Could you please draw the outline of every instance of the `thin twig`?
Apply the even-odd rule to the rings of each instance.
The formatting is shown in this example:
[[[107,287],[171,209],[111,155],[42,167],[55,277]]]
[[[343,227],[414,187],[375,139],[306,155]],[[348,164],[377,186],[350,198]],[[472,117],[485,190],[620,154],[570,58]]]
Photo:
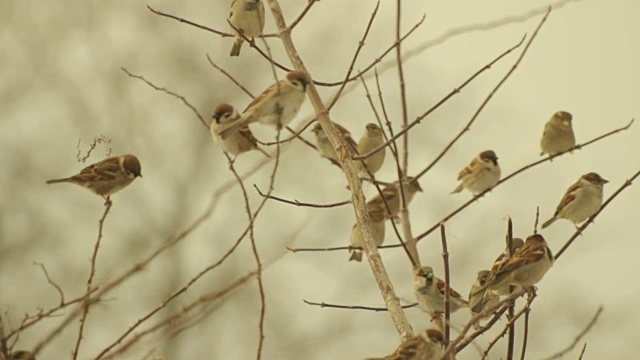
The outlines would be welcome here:
[[[562,350],[546,358],[545,360],[552,360],[559,359],[563,357],[572,350],[573,350],[580,340],[590,331],[597,321],[603,310],[603,306],[600,306],[592,318],[582,331],[575,337],[571,344]],[[584,353],[584,347],[582,351]]]
[[[209,54],[207,52],[206,57],[210,65],[216,69],[223,74],[250,97],[251,97],[252,99],[256,97],[234,77],[228,72],[224,69],[216,64],[211,58]]]
[[[429,109],[414,120],[390,139],[382,145],[366,154],[362,154],[358,156],[353,156],[354,160],[363,160],[371,156],[385,147],[389,145],[389,143],[397,139],[413,127],[418,124],[427,116],[437,109],[451,98],[459,93],[465,87],[477,77],[493,65],[518,47],[525,41],[523,37],[518,44],[515,45],[501,54],[489,63],[485,65],[466,80],[459,86],[454,89]]]
[[[448,346],[450,338],[450,280],[449,259],[449,255],[447,245],[445,226],[443,222],[440,227],[441,240],[442,246],[442,254],[444,266],[445,279],[444,280],[445,284],[444,301],[445,308],[444,321],[444,340],[445,338],[444,347]]]
[[[123,67],[120,69],[130,77],[138,79],[144,82],[151,87],[158,91],[166,93],[175,97],[179,99],[188,107],[194,112],[204,126],[208,129],[207,123],[202,116],[195,107],[188,102],[185,97],[182,96],[163,87],[158,86],[149,81],[145,78],[143,76],[130,73],[126,68]]]
[[[358,57],[368,35],[379,8],[380,1],[378,0],[374,10],[370,17],[370,18],[364,33],[360,41],[359,42],[347,72],[341,85],[335,95],[333,99],[326,108],[329,112],[337,102],[341,95],[348,82],[349,78],[352,73],[354,69],[354,65]]]
[[[345,305],[331,304],[323,302],[320,303],[303,300],[306,304],[316,306],[323,308],[332,308],[352,310],[362,310],[378,312],[387,312],[389,308],[383,307],[379,307],[355,306]],[[403,305],[402,308],[405,309],[416,307],[419,303],[414,303],[407,305]]]
[[[515,322],[510,322],[508,329],[508,337],[507,356],[507,360],[512,360],[514,351],[515,331]],[[509,252],[509,257],[513,256],[513,225],[511,217],[509,215],[508,219],[506,241],[507,248]],[[508,310],[507,317],[510,321],[514,316],[515,300],[508,305]],[[511,284],[509,288],[510,293],[513,292],[514,288]]]
[[[521,360],[524,360],[526,352],[528,337],[529,324],[530,308],[527,308],[526,312],[525,313],[524,323],[523,342],[521,352]]]
[[[574,240],[578,238],[587,227],[594,222],[595,218],[603,211],[606,206],[625,189],[632,184],[632,183],[640,174],[640,170],[638,170],[632,177],[624,182],[622,186],[619,187],[602,205],[598,211],[593,215],[583,224],[579,227],[576,231],[562,247],[555,256],[555,260],[558,260],[559,258],[573,242]]]
[[[488,356],[489,352],[494,345],[505,335],[511,325],[515,323],[528,309],[531,303],[535,297],[535,292],[534,294],[528,298],[527,302],[523,308],[509,320],[509,321],[503,329],[489,344],[489,345],[485,351],[481,360],[484,360]],[[514,299],[511,301],[515,301],[515,297]],[[526,291],[525,289],[521,291]]]
[[[580,354],[578,360],[582,360],[583,358],[583,356],[586,350],[587,344],[586,342],[585,342],[582,349]]]
[[[301,202],[297,200],[288,200],[283,198],[265,194],[259,189],[257,185],[254,184],[254,187],[261,197],[272,199],[281,202],[294,205],[303,207],[326,208],[331,208],[349,204],[351,203],[351,200],[347,200],[335,203],[327,204],[321,204],[309,203]]]
[[[55,283],[50,277],[43,263],[33,262],[34,265],[36,265],[40,266],[49,284],[53,286],[57,291],[60,297],[60,302],[59,306],[65,304],[64,295],[64,294],[60,286]]]
[[[90,300],[90,296],[92,292],[94,275],[95,275],[96,263],[98,252],[103,235],[103,228],[105,220],[112,206],[112,202],[108,199],[105,203],[105,209],[103,214],[99,221],[97,240],[96,241],[91,259],[89,276],[87,282],[85,296],[83,303],[83,307],[78,334],[73,352],[73,359],[76,360],[78,356],[80,345],[83,338],[83,333],[89,311],[89,308],[91,304]]]
[[[450,141],[440,153],[420,174],[420,176],[425,174],[443,158],[448,151],[462,136],[466,132],[470,130],[471,126],[495,94],[515,71],[528,51],[535,38],[551,12],[551,7],[549,7],[546,13],[539,23],[533,34],[525,46],[520,55],[512,66],[491,91],[462,130]]]

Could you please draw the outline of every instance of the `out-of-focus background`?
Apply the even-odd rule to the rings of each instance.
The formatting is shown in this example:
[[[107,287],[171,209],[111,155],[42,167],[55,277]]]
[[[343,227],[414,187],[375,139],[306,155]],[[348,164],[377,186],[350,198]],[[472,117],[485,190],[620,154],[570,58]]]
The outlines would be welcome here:
[[[229,102],[242,109],[251,99],[207,63],[206,53],[256,95],[274,81],[270,65],[246,45],[238,59],[227,56],[233,41],[150,13],[144,1],[48,2],[0,1],[0,162],[2,166],[0,194],[0,307],[5,329],[18,326],[24,315],[58,305],[59,297],[34,262],[43,263],[68,300],[84,293],[103,200],[73,185],[45,186],[46,179],[72,175],[87,165],[76,162],[77,140],[84,151],[95,136],[109,136],[114,154],[133,153],[140,157],[144,177],[113,197],[114,205],[106,223],[96,269],[96,286],[115,278],[185,229],[205,211],[215,190],[233,179],[225,157],[192,111],[179,101],[123,74],[121,66],[184,96],[208,119],[216,103]],[[638,112],[638,3],[631,0],[564,1],[550,16],[520,66],[485,109],[471,129],[420,182],[424,190],[410,205],[412,229],[418,235],[470,198],[468,193],[449,195],[460,169],[483,149],[495,150],[505,175],[539,158],[539,139],[545,122],[558,110],[571,111],[579,143],[628,123]],[[298,208],[270,201],[256,222],[257,244],[263,260],[278,259],[263,273],[266,295],[264,359],[358,359],[392,353],[399,339],[387,313],[323,309],[303,304],[303,299],[353,305],[382,306],[382,300],[367,264],[347,263],[347,252],[287,253],[285,247],[326,247],[346,245],[355,216],[349,206],[332,209]],[[585,359],[634,359],[640,347],[631,334],[638,332],[637,237],[634,233],[640,205],[640,188],[635,184],[616,199],[543,279],[531,314],[528,359],[541,359],[569,345],[602,304],[605,310],[595,326],[566,358],[577,358],[583,343],[588,342]],[[502,185],[447,223],[453,287],[466,295],[478,270],[488,267],[502,248],[508,215],[514,220],[516,237],[531,234],[537,205],[544,220],[550,216],[567,187],[583,174],[594,170],[608,180],[604,196],[608,196],[639,168],[638,123],[625,132],[531,170]],[[237,186],[226,193],[206,221],[178,245],[166,251],[91,309],[79,358],[89,360],[205,267],[219,260],[248,224],[241,193]],[[418,116],[496,56],[534,30],[542,15],[485,30],[465,32],[406,58],[405,69],[410,119]],[[149,353],[169,359],[248,359],[256,356],[260,303],[256,282],[252,280],[232,293],[197,325],[167,339],[173,327],[150,336],[118,358],[138,359]],[[325,82],[342,79],[375,5],[373,1],[321,0],[292,34],[298,50],[314,78]],[[402,26],[405,32],[426,13],[426,22],[402,46],[407,53],[458,27],[516,18],[548,4],[540,1],[438,1],[403,2]],[[416,173],[425,167],[469,119],[517,57],[517,51],[486,72],[411,132],[410,168]],[[282,155],[274,195],[324,204],[349,198],[343,174],[300,142],[294,142]],[[224,287],[256,267],[248,238],[232,255],[138,329],[145,330],[203,294]],[[155,1],[148,3],[155,8],[226,32],[229,1]],[[395,2],[384,0],[355,68],[364,68],[393,43],[395,24]],[[373,116],[361,84],[347,93],[331,112],[332,119],[347,127],[358,138]],[[411,267],[402,249],[381,252],[399,297],[413,302]],[[397,130],[401,119],[396,69],[384,65],[393,60],[393,52],[379,64],[387,110]],[[39,359],[69,358],[78,332],[77,318],[43,349]],[[68,309],[21,334],[15,349],[32,349],[72,310]],[[443,277],[440,239],[435,233],[418,244],[422,260]],[[560,221],[542,232],[555,251],[575,232],[572,223]],[[267,189],[271,164],[245,180],[254,207],[260,199],[251,184]],[[242,174],[264,158],[257,152],[241,156],[234,164]],[[429,326],[428,316],[416,308],[406,311],[415,331]],[[307,1],[280,1],[287,20],[292,21]],[[278,39],[270,38],[268,43],[277,61],[289,64]],[[388,160],[378,177],[394,181],[395,167]],[[453,315],[453,325],[460,328],[470,315],[464,310]],[[273,129],[255,126],[257,137],[273,139]],[[457,359],[478,359],[479,351],[470,346]],[[496,333],[487,333],[475,342],[483,349]],[[101,160],[106,151],[99,145],[88,162]],[[504,357],[504,340],[489,358]],[[313,112],[307,102],[295,124]],[[268,9],[266,33],[276,29]],[[322,96],[330,96],[337,88],[319,88]],[[388,226],[386,243],[396,242]]]

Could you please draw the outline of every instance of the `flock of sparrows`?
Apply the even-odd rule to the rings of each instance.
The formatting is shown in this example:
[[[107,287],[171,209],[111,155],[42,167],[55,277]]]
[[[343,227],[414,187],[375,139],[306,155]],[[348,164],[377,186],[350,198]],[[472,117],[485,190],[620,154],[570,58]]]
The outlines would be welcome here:
[[[253,150],[261,150],[249,127],[253,123],[275,126],[277,130],[290,123],[297,115],[305,99],[306,86],[312,81],[307,73],[300,71],[291,71],[281,80],[270,86],[251,102],[241,115],[231,104],[220,104],[215,109],[210,126],[212,138],[225,152],[234,156]],[[468,301],[454,290],[450,288],[450,309],[452,313],[468,307],[474,315],[499,301],[499,297],[508,294],[513,287],[531,288],[540,280],[553,264],[554,258],[543,236],[535,233],[524,240],[513,238],[511,249],[506,249],[494,262],[490,269],[478,272],[476,280],[469,293]],[[50,183],[70,182],[85,187],[109,201],[109,196],[129,185],[137,177],[141,177],[141,165],[136,156],[128,154],[106,159],[83,169],[79,174],[66,178],[46,181]],[[559,219],[567,219],[577,225],[590,217],[601,208],[603,197],[603,185],[609,181],[592,172],[582,176],[569,188],[557,207],[553,216],[542,225],[543,229]],[[360,140],[356,144],[348,130],[336,123],[332,123],[335,129],[346,145],[347,149],[334,149],[319,123],[312,129],[319,155],[335,163],[343,155],[366,154],[385,143],[384,131],[377,124],[367,124]],[[475,196],[489,190],[499,182],[501,174],[495,151],[488,150],[480,153],[458,175],[459,184],[451,193],[467,190]],[[261,35],[264,27],[264,8],[261,0],[233,0],[228,20],[237,35],[230,56],[237,56],[245,38]],[[396,219],[400,210],[400,185],[398,181],[384,187],[380,193],[366,203],[375,245],[380,246],[384,240],[386,219]],[[440,359],[444,351],[444,335],[437,329],[427,329],[403,343],[393,354],[383,358],[398,360],[419,360]],[[444,281],[435,276],[432,267],[422,266],[414,271],[414,292],[420,307],[435,318],[444,312]],[[553,156],[571,149],[576,143],[572,127],[572,115],[560,110],[546,123],[540,144],[542,153]],[[371,178],[382,166],[385,159],[384,149],[365,159],[354,162],[360,178]],[[352,247],[350,260],[362,261],[363,238],[357,222],[351,230],[350,241]],[[422,191],[417,179],[408,177],[402,187],[405,192],[404,200],[408,204],[417,192]]]
[[[532,291],[535,284],[539,282],[554,263],[554,257],[544,237],[539,234],[532,234],[524,241],[519,238],[512,239],[510,249],[506,248],[495,260],[489,270],[482,270],[477,273],[477,277],[469,292],[468,300],[453,289],[449,288],[450,312],[453,313],[463,308],[469,308],[472,315],[479,314],[484,310],[498,304],[501,297],[521,288]],[[556,209],[554,215],[542,225],[542,230],[560,218],[568,220],[577,226],[598,212],[603,202],[603,185],[608,182],[596,173],[592,172],[580,177],[576,183],[569,187]],[[495,152],[488,150],[482,152],[466,167],[459,173],[460,184],[451,193],[458,193],[465,189],[476,195],[493,188],[500,180],[500,169]],[[443,280],[435,276],[432,267],[422,266],[414,270],[414,294],[420,308],[434,317],[438,317],[445,312],[445,284]],[[440,329],[427,329],[401,344],[393,354],[379,359],[392,360],[431,360],[440,359],[445,349]],[[561,111],[554,114],[545,127],[541,142],[542,154],[555,155],[572,149],[576,144],[571,122],[573,117],[567,112]],[[387,200],[388,212],[381,197],[377,196],[367,203],[371,226],[371,231],[376,245],[380,246],[384,240],[384,220],[395,217],[399,211],[398,188],[397,184],[383,188],[383,197]],[[352,247],[361,247],[363,242],[356,224],[350,236]],[[411,200],[416,191],[421,191],[420,186],[415,179],[411,179],[415,186],[406,186],[407,202]],[[354,248],[351,259],[360,261],[362,257],[360,248]]]

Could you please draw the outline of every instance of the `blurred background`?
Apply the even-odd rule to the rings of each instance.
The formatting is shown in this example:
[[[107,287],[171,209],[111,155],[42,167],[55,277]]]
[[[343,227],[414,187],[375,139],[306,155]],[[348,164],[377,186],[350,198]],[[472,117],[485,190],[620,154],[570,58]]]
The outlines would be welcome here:
[[[206,62],[206,53],[256,95],[274,81],[269,63],[246,45],[238,59],[228,57],[232,40],[152,14],[141,1],[49,2],[0,1],[0,157],[1,171],[0,236],[0,308],[5,329],[18,326],[25,314],[57,306],[60,297],[34,262],[43,263],[68,300],[84,294],[103,200],[73,185],[46,186],[44,180],[72,175],[105,156],[105,148],[99,145],[85,165],[76,161],[77,143],[84,152],[94,137],[109,136],[114,154],[134,153],[140,158],[144,177],[113,197],[114,205],[106,221],[96,268],[96,286],[112,280],[189,227],[208,208],[213,192],[234,179],[224,156],[193,112],[178,100],[124,74],[121,67],[182,95],[208,120],[216,104],[226,101],[244,109],[250,98]],[[518,69],[496,94],[471,129],[420,182],[424,190],[410,206],[413,234],[421,233],[469,199],[470,194],[449,195],[459,171],[482,150],[495,150],[505,175],[539,158],[539,138],[545,123],[558,109],[572,112],[578,143],[625,125],[638,113],[638,3],[631,0],[564,1],[549,17]],[[303,300],[352,305],[380,306],[384,304],[367,264],[347,262],[348,252],[288,253],[285,247],[329,247],[346,245],[354,217],[351,206],[329,209],[300,208],[270,201],[256,221],[257,246],[264,261],[275,260],[263,273],[266,296],[264,359],[359,359],[391,353],[400,341],[388,313],[326,309],[304,305]],[[640,188],[634,184],[613,202],[563,256],[542,281],[531,314],[528,349],[529,359],[542,359],[568,346],[602,304],[604,311],[596,325],[566,357],[576,359],[584,342],[588,342],[585,359],[633,358],[640,348],[631,335],[640,329],[637,311],[640,288],[633,279],[638,246],[631,230],[638,219]],[[567,187],[583,174],[594,170],[611,182],[604,187],[606,198],[639,168],[638,123],[625,132],[532,169],[496,189],[447,223],[453,288],[466,295],[478,271],[489,266],[503,246],[507,216],[513,218],[515,236],[525,237],[532,232],[537,205],[542,221],[551,216]],[[425,13],[426,21],[404,44],[406,85],[410,119],[420,115],[485,64],[535,29],[542,14],[489,29],[464,32],[434,46],[425,46],[453,29],[522,16],[549,4],[541,1],[404,1],[402,28],[407,32]],[[236,185],[221,196],[210,217],[185,238],[109,294],[89,313],[79,358],[89,360],[206,267],[218,261],[243,232],[248,222],[240,189]],[[256,281],[252,279],[216,304],[217,310],[202,316],[199,323],[171,337],[178,324],[152,334],[117,358],[138,360],[149,354],[168,359],[244,359],[256,357],[260,303]],[[292,34],[299,52],[316,81],[341,81],[373,10],[374,1],[321,0]],[[410,170],[421,171],[465,124],[516,59],[519,49],[481,76],[410,132]],[[329,203],[349,198],[342,172],[300,142],[293,142],[282,154],[273,195],[306,202]],[[209,273],[135,331],[149,328],[205,294],[225,287],[256,268],[248,237],[221,266]],[[180,2],[155,0],[149,6],[226,32],[230,0]],[[396,2],[383,1],[355,69],[365,68],[394,42]],[[374,118],[362,86],[356,83],[331,112],[332,119],[348,128],[357,139]],[[398,296],[413,303],[411,266],[402,249],[381,251]],[[396,71],[393,52],[378,65],[387,111],[397,130],[402,119]],[[70,357],[78,332],[77,318],[43,348],[39,360]],[[22,333],[14,349],[32,349],[71,312],[70,308]],[[438,232],[418,243],[422,261],[444,277]],[[562,220],[542,232],[555,252],[574,232],[573,224]],[[254,208],[261,199],[251,185],[267,190],[272,162],[245,180]],[[406,312],[415,331],[430,326],[428,315],[415,308]],[[243,174],[264,158],[255,152],[239,157],[234,165]],[[297,17],[307,1],[280,1],[287,22]],[[278,39],[267,39],[277,61],[290,64]],[[377,177],[392,182],[397,173],[389,160]],[[273,129],[255,126],[256,137],[272,141]],[[462,310],[452,317],[454,327],[461,328],[470,315]],[[458,356],[459,360],[480,358],[478,351],[471,346]],[[489,332],[475,342],[483,350],[497,332]],[[501,342],[489,358],[503,358],[506,340]],[[313,114],[308,101],[294,125]],[[276,31],[271,13],[267,9],[266,33]],[[386,243],[397,242],[389,226]],[[318,89],[327,98],[336,87]],[[376,190],[368,185],[365,194],[372,197]]]

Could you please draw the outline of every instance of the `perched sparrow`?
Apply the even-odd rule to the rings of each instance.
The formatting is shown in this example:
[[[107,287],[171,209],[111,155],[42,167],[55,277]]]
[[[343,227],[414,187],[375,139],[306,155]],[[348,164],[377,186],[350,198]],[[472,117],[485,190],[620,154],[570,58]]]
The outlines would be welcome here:
[[[415,278],[414,287],[414,293],[420,307],[426,312],[434,316],[438,315],[445,312],[444,296],[445,288],[444,281],[434,276],[432,268],[427,266],[423,266],[415,270],[414,274]],[[462,298],[460,294],[450,287],[450,312],[453,313],[463,307],[468,307],[468,302]]]
[[[497,156],[493,151],[489,150],[480,153],[477,157],[472,160],[470,164],[459,173],[458,180],[463,181],[460,185],[451,192],[453,193],[458,193],[465,189],[476,195],[495,186],[498,182],[501,174]]]
[[[234,107],[228,104],[220,104],[215,109],[213,116],[213,120],[210,125],[210,130],[214,141],[226,152],[234,156],[253,150],[263,151],[257,146],[257,141],[248,127],[246,126],[224,139],[217,134],[217,130],[223,125],[239,120],[240,116]],[[265,155],[269,156],[266,152]]]
[[[50,180],[45,183],[49,184],[67,182],[76,184],[86,188],[108,200],[109,196],[128,186],[136,177],[142,177],[141,172],[141,165],[137,158],[133,155],[128,154],[123,156],[111,157],[82,169],[79,174],[68,178]]]
[[[494,272],[504,264],[510,258],[510,254],[509,249],[504,248],[506,249],[497,257],[492,266],[491,271]],[[520,238],[513,238],[511,244],[511,254],[515,254],[524,244],[524,241]],[[494,290],[491,292],[495,295],[506,295],[510,293],[509,284],[502,287]]]
[[[376,247],[380,246],[383,243],[385,234],[385,226],[384,222],[385,218],[385,209],[375,204],[368,207],[367,211],[370,219],[371,228],[370,229]],[[357,222],[352,228],[350,239],[351,246],[363,248],[363,241],[361,232]],[[358,262],[362,261],[362,249],[353,249],[349,261],[354,260]]]
[[[31,352],[27,351],[18,351],[14,352],[10,355],[9,360],[36,360],[35,356]]]
[[[245,110],[240,119],[218,129],[218,133],[224,140],[235,132],[251,123],[258,122],[268,125],[275,125],[278,129],[289,124],[298,113],[305,99],[305,95],[306,87],[310,81],[309,75],[301,71],[291,71],[286,75],[284,79],[279,81],[268,88],[252,101]]]
[[[233,0],[228,18],[229,23],[231,24],[233,29],[237,34],[230,55],[233,56],[238,56],[244,39],[242,35],[249,37],[254,37],[262,34],[265,23],[265,16],[263,3],[259,0]]]
[[[528,237],[523,247],[518,250],[513,256],[496,269],[492,269],[481,291],[485,289],[490,290],[498,289],[506,285],[515,285],[527,288],[531,287],[540,281],[553,264],[554,260],[553,255],[544,238],[539,234],[535,234]]]
[[[365,132],[357,144],[357,152],[362,155],[366,154],[380,146],[385,142],[384,134],[381,128],[375,124],[370,123],[366,125]],[[383,165],[385,157],[386,149],[383,149],[366,159],[355,163],[358,169],[358,176],[361,178],[368,178],[369,176],[368,169],[371,174],[375,174]]]
[[[582,176],[579,180],[568,189],[556,209],[554,216],[548,220],[542,225],[542,229],[546,228],[558,219],[566,219],[571,221],[576,225],[584,221],[596,213],[601,207],[603,200],[603,187],[608,181],[599,176],[597,173],[592,172]]]
[[[400,210],[399,182],[397,181],[387,186],[382,189],[382,194],[384,199],[378,194],[367,203],[368,207],[377,206],[385,209],[385,218],[396,218]],[[405,199],[408,205],[410,203],[415,193],[422,190],[417,180],[412,177],[407,177],[407,183],[404,187],[405,191]],[[390,211],[390,213],[386,211],[385,201]]]
[[[317,149],[320,156],[325,158],[329,160],[334,164],[339,165],[338,156],[329,139],[319,123],[318,122],[312,130],[315,136]],[[350,133],[348,130],[336,123],[333,123],[334,126],[339,135],[344,139],[347,144],[352,150],[356,150],[357,146],[352,138]]]
[[[440,360],[444,352],[444,337],[441,331],[436,329],[425,329],[419,334],[410,338],[401,344],[394,353],[383,358],[371,358],[367,360]]]
[[[542,137],[540,142],[542,151],[541,154],[555,155],[568,150],[575,146],[576,142],[572,127],[572,116],[569,112],[559,111],[554,114],[550,120],[546,123]]]
[[[494,306],[499,302],[499,297],[492,293],[486,293],[480,290],[485,287],[487,278],[490,272],[487,270],[478,271],[477,278],[470,291],[469,298],[469,307],[473,315],[480,313],[485,307],[489,307]]]

